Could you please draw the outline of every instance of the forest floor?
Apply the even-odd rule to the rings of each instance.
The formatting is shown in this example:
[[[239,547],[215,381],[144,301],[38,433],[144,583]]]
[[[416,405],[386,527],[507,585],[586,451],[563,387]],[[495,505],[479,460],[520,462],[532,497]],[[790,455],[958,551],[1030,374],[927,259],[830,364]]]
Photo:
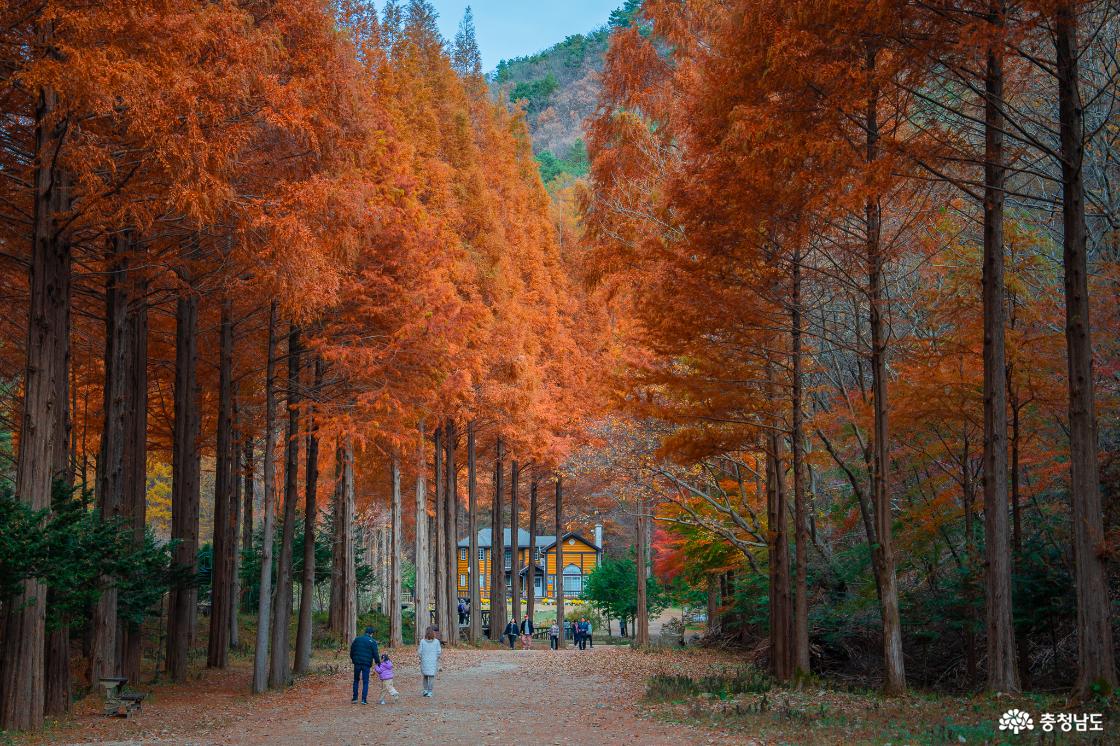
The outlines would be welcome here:
[[[228,671],[200,671],[186,683],[136,687],[151,692],[142,712],[127,719],[102,717],[96,695],[77,703],[70,718],[50,723],[44,731],[16,742],[32,744],[87,743],[265,744],[512,743],[551,744],[617,743],[670,744],[748,744],[752,741],[707,727],[668,723],[648,716],[640,702],[647,677],[658,670],[678,669],[669,656],[640,654],[620,646],[601,645],[585,651],[518,650],[458,648],[446,650],[432,699],[421,698],[419,671],[412,648],[396,656],[398,701],[378,706],[379,684],[374,674],[368,706],[350,704],[352,673],[343,651],[316,651],[315,674],[298,679],[291,688],[254,697],[249,694],[251,660],[236,657]],[[688,656],[703,667],[720,661],[721,655]]]
[[[814,679],[789,688],[773,686],[757,668],[744,664],[743,653],[663,647],[642,649],[600,644],[586,651],[510,650],[490,644],[483,648],[446,649],[433,699],[420,697],[420,679],[412,646],[396,654],[398,701],[378,706],[379,683],[373,678],[368,706],[350,704],[352,672],[344,650],[316,650],[313,672],[285,690],[250,696],[250,658],[239,655],[225,671],[198,670],[188,682],[136,687],[150,693],[142,712],[129,719],[103,718],[96,695],[77,703],[71,715],[36,734],[16,738],[17,744],[154,743],[195,744],[374,744],[407,743],[485,744],[510,743],[545,744],[624,743],[661,744],[1012,744],[1016,743],[1091,744],[1115,743],[1117,712],[1103,714],[1105,733],[1041,734],[1041,727],[1016,738],[997,729],[1000,713],[1015,706],[1033,714],[1036,724],[1042,712],[1066,712],[1071,708],[1057,696],[1035,695],[1014,698],[920,693],[886,700],[873,690],[845,690]]]

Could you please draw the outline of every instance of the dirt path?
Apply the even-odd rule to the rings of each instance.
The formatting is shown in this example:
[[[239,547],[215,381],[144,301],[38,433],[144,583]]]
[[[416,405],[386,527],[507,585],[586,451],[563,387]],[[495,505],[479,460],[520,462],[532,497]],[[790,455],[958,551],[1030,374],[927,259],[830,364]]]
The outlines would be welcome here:
[[[346,670],[307,677],[289,690],[251,698],[239,686],[247,683],[243,672],[211,673],[196,684],[158,689],[143,713],[128,720],[100,718],[88,699],[70,721],[56,725],[43,741],[53,743],[300,744],[310,743],[343,744],[436,743],[459,744],[519,743],[542,744],[637,743],[650,744],[717,744],[734,742],[726,735],[642,718],[632,700],[640,699],[643,673],[626,667],[639,654],[602,645],[588,651],[448,650],[431,699],[420,697],[420,678],[411,650],[397,658],[399,701],[377,706],[376,683],[371,681],[370,705],[350,705],[350,673]]]

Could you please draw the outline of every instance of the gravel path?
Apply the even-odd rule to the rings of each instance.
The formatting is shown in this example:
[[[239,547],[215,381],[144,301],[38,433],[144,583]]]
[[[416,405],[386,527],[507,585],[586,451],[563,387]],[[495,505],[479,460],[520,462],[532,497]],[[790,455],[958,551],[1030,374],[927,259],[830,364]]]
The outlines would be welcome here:
[[[491,744],[589,744],[593,743],[694,744],[732,743],[728,736],[640,717],[637,706],[628,703],[641,697],[639,678],[619,676],[619,663],[636,654],[602,645],[589,651],[447,650],[433,699],[420,697],[420,677],[411,649],[395,657],[399,700],[380,707],[374,694],[378,682],[371,681],[370,705],[350,705],[350,669],[341,667],[302,679],[289,690],[253,697],[246,695],[247,671],[208,672],[189,685],[158,687],[143,712],[129,720],[101,718],[95,711],[96,702],[83,701],[73,717],[34,740],[47,743],[304,744]]]

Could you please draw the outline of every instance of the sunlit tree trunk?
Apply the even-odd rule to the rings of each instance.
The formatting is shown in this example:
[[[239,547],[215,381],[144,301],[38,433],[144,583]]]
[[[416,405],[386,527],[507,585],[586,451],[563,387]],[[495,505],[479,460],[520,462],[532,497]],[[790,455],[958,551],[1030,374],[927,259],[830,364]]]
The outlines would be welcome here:
[[[1077,3],[1063,2],[1056,7],[1054,26],[1056,37],[1056,72],[1058,81],[1063,205],[1063,252],[1069,404],[1071,525],[1076,573],[1078,661],[1076,691],[1080,697],[1091,697],[1094,685],[1102,685],[1106,692],[1116,689],[1117,680],[1111,624],[1107,566],[1097,450],[1097,433],[1088,288],[1087,241],[1083,168],[1085,135],[1083,102],[1080,94]]]
[[[258,623],[254,656],[254,671],[252,689],[254,693],[263,693],[268,685],[269,644],[271,637],[272,568],[275,521],[276,488],[275,479],[275,458],[277,442],[276,421],[277,301],[272,301],[270,308],[266,370],[265,409],[265,437],[263,449],[262,550],[258,607]]]

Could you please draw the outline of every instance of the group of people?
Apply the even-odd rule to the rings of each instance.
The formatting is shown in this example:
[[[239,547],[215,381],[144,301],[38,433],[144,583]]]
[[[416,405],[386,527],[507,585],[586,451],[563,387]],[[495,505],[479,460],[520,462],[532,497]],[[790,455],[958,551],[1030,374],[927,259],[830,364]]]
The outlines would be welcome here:
[[[373,627],[366,627],[363,634],[354,639],[350,647],[350,657],[354,667],[354,674],[351,704],[359,704],[359,683],[361,683],[361,705],[368,705],[368,693],[371,670],[377,674],[382,686],[379,704],[386,705],[386,697],[391,697],[395,700],[400,694],[393,685],[394,676],[393,663],[388,655],[380,653],[378,643],[373,637]],[[435,627],[429,625],[418,647],[419,662],[422,679],[422,697],[432,697],[435,677],[438,672],[440,659],[442,655],[442,646]]]
[[[458,613],[458,622],[460,626],[462,626],[468,623],[470,618],[470,612],[471,608],[469,599],[464,599],[460,598],[457,609]]]
[[[503,636],[507,638],[510,649],[515,648],[515,642],[520,639],[522,649],[530,649],[532,646],[532,637],[535,632],[535,626],[531,617],[527,616],[522,619],[519,625],[516,621],[511,619],[507,624],[503,632]]]
[[[535,626],[531,617],[527,616],[518,624],[515,620],[509,620],[502,634],[507,639],[510,650],[514,648],[519,639],[522,649],[530,649],[532,645],[532,637],[535,631]],[[574,622],[564,621],[563,633],[566,639],[572,639],[575,644],[581,651],[593,646],[593,629],[589,618],[584,617]],[[559,648],[561,629],[558,623],[554,622],[549,629],[550,649],[555,650]]]
[[[389,656],[380,652],[377,640],[373,636],[373,627],[366,627],[363,634],[354,639],[350,647],[350,657],[354,667],[354,673],[351,704],[368,704],[368,694],[371,672],[376,673],[381,683],[381,693],[379,704],[384,705],[387,697],[395,699],[400,695],[394,685],[394,672],[393,663]],[[418,646],[418,652],[422,682],[422,697],[432,697],[434,684],[442,654],[442,647],[436,626],[429,626]],[[511,650],[519,639],[523,649],[531,648],[535,627],[531,617],[525,616],[520,623],[510,620],[503,631]],[[580,650],[584,650],[589,646],[593,647],[593,629],[589,620],[585,617],[573,622],[564,619],[564,636],[572,639]],[[558,650],[561,627],[554,621],[549,630],[550,646],[552,650]],[[460,603],[460,617],[464,612]],[[359,683],[361,688],[359,701]]]

